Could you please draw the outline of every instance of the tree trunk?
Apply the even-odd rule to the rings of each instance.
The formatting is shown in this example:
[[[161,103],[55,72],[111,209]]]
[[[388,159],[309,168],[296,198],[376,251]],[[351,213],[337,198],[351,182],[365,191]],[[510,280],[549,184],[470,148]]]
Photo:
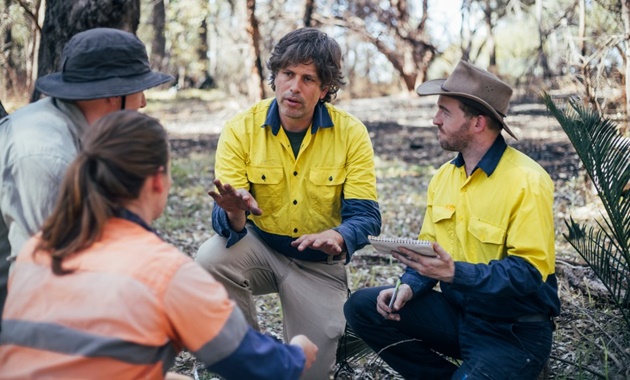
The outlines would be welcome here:
[[[493,31],[493,24],[492,15],[493,11],[492,6],[490,0],[485,0],[484,18],[487,31],[487,37],[485,43],[488,51],[489,57],[488,71],[493,73],[497,73],[496,48],[495,41]]]
[[[4,10],[7,14],[2,16],[6,20],[10,22],[4,26],[5,31],[4,31],[1,55],[2,53],[2,62],[5,70],[4,77],[4,81],[2,82],[3,90],[16,89],[19,82],[18,77],[18,72],[20,68],[16,66],[16,62],[14,58],[14,52],[15,50],[12,31],[12,26],[11,19],[8,15],[8,9],[11,4],[12,0],[5,0]]]
[[[166,62],[166,47],[165,30],[166,16],[164,0],[156,0],[153,2],[152,17],[151,22],[153,29],[153,39],[151,47],[151,59],[152,65],[156,70],[161,71],[165,68]]]
[[[461,59],[465,61],[470,61],[470,57],[472,48],[472,38],[466,36],[466,33],[470,33],[470,31],[467,27],[466,23],[472,12],[471,8],[472,4],[471,0],[463,0],[461,7],[461,16],[460,37],[460,41]]]
[[[258,21],[255,14],[256,6],[256,0],[247,0],[247,7],[248,21],[247,30],[250,37],[250,55],[253,62],[251,73],[249,88],[249,96],[252,101],[256,101],[262,99],[264,95],[264,80],[262,62],[260,54],[260,33],[258,25]]]
[[[630,115],[630,0],[622,0],[622,16],[624,24],[625,36],[625,55],[624,59],[625,63],[625,74],[624,78],[625,90],[625,98],[626,118],[625,127],[622,133],[625,133],[628,129],[628,118]]]
[[[579,52],[584,58],[586,55],[585,32],[586,27],[585,26],[585,0],[579,0],[579,19],[578,36],[578,40]],[[624,0],[622,0],[623,4]]]
[[[303,17],[304,26],[307,27],[311,27],[312,25],[312,17],[314,10],[314,0],[306,0],[305,6],[304,19]]]
[[[39,49],[38,68],[38,77],[57,71],[59,67],[60,60],[64,45],[76,33],[96,27],[107,27],[120,29],[135,33],[137,30],[140,18],[140,0],[47,0],[44,24],[42,28],[42,36]],[[30,101],[35,101],[39,99],[41,94],[35,88]]]
[[[538,61],[543,71],[543,78],[547,79],[551,78],[551,72],[548,61],[545,46],[547,35],[543,29],[542,10],[542,0],[536,0],[535,7],[536,5],[536,15],[539,37]]]
[[[31,28],[31,32],[33,37],[28,45],[29,55],[26,65],[27,69],[26,68],[27,76],[26,85],[28,89],[32,89],[37,78],[38,62],[38,50],[40,45],[41,35],[41,25],[43,24],[42,5],[43,0],[33,1],[33,24]]]

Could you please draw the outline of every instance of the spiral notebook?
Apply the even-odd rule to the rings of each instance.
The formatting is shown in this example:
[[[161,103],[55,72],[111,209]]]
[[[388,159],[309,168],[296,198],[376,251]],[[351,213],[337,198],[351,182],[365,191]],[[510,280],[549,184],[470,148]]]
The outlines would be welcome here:
[[[420,240],[408,238],[385,238],[372,236],[368,236],[368,239],[373,247],[379,252],[388,254],[392,251],[398,252],[398,247],[404,247],[417,253],[424,256],[433,257],[437,256],[433,250],[431,242],[426,240]]]

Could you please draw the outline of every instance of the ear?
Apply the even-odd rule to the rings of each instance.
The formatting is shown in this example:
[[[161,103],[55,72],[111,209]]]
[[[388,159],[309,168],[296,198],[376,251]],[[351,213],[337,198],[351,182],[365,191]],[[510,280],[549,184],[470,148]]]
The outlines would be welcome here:
[[[110,97],[104,98],[105,101],[109,110],[119,110],[121,106],[121,96],[117,96],[113,97]]]
[[[319,100],[322,100],[328,93],[329,87],[326,87],[322,89],[320,93]]]
[[[154,174],[147,178],[150,182],[150,186],[154,193],[161,193],[165,191],[166,191],[166,184],[164,172],[163,168],[162,167]]]
[[[480,115],[475,118],[477,119],[474,126],[473,127],[476,132],[481,132],[487,129],[488,129],[488,116],[484,115]]]

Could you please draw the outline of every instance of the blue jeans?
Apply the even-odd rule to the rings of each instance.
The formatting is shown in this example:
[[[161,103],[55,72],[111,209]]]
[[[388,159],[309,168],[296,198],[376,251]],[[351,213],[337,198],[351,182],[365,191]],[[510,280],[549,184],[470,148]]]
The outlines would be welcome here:
[[[409,301],[399,312],[402,319],[398,322],[384,319],[376,310],[376,299],[379,292],[387,287],[360,289],[350,297],[344,307],[345,316],[353,331],[359,336],[389,365],[406,379],[498,379],[536,379],[548,359],[551,350],[553,326],[553,321],[527,322],[497,322],[462,313],[462,309],[445,298],[440,292],[432,291]],[[452,359],[457,359],[462,365],[455,365]]]

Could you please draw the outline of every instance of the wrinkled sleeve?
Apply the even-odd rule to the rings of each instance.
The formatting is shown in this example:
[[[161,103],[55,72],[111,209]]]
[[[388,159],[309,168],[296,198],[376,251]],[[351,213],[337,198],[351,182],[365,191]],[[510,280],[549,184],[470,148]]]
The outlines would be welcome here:
[[[305,356],[299,346],[283,345],[270,336],[264,335],[249,327],[247,333],[239,346],[233,354],[212,365],[208,366],[208,370],[230,379],[298,379],[302,373]],[[278,350],[278,346],[282,346],[283,350]],[[296,364],[302,362],[302,367]]]
[[[212,371],[228,379],[268,378],[273,379],[297,379],[304,369],[305,357],[300,347],[286,345],[253,330],[247,323],[240,309],[228,298],[226,290],[205,271],[192,261],[187,261],[177,270],[164,294],[164,307],[171,326],[173,338],[190,351]]]
[[[487,264],[474,264],[463,262],[455,262],[455,274],[452,284],[452,288],[465,293],[476,294],[495,295],[501,297],[525,296],[534,293],[543,283],[541,275],[535,267],[520,257],[514,256],[510,256],[501,260],[494,260]]]
[[[355,120],[351,120],[357,124],[352,126],[350,135],[348,139],[348,157],[346,165],[346,180],[344,184],[341,214],[343,222],[334,229],[342,235],[348,252],[347,261],[349,261],[354,251],[360,249],[369,243],[367,235],[380,235],[381,223],[381,216],[377,199],[376,178],[373,147],[366,126]]]
[[[432,289],[437,283],[437,280],[436,280],[423,276],[413,269],[407,266],[401,278],[401,283],[409,285],[413,292],[413,297],[416,297],[425,293]]]
[[[45,220],[51,213],[56,203],[61,182],[70,163],[68,159],[63,157],[41,154],[43,155],[31,155],[18,159],[9,170],[14,181],[5,181],[5,187],[2,191],[2,216],[8,228],[8,236],[11,246],[12,256],[17,255],[24,243],[41,228]]]
[[[231,228],[229,222],[226,211],[219,206],[215,202],[212,212],[212,222],[213,228],[217,234],[226,238],[227,242],[226,247],[228,248],[232,246],[242,239],[247,233],[247,229],[245,228],[241,231],[236,231]]]
[[[360,249],[369,243],[367,236],[370,235],[376,236],[380,234],[381,224],[381,216],[378,203],[370,200],[365,200],[351,199],[347,200],[343,197],[341,211],[342,223],[334,229],[341,234],[345,242],[348,254],[346,259],[346,263],[350,261],[352,255],[356,250]]]

